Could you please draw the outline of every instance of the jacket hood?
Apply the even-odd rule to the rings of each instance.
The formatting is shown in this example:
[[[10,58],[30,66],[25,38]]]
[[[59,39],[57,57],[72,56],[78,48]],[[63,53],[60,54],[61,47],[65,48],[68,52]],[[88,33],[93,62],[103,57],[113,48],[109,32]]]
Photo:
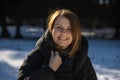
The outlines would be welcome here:
[[[37,40],[36,44],[36,48],[39,49],[41,48],[41,45],[44,41],[45,43],[46,38],[48,38],[48,36],[49,30],[47,29],[45,33]]]
[[[82,35],[82,39],[81,42],[82,40],[81,44],[81,48],[77,50],[79,51],[77,53],[75,57],[75,58],[74,62],[75,60],[75,67],[76,71],[75,69],[76,73],[81,69],[85,62],[87,58],[88,54],[88,43],[87,39],[83,36]]]

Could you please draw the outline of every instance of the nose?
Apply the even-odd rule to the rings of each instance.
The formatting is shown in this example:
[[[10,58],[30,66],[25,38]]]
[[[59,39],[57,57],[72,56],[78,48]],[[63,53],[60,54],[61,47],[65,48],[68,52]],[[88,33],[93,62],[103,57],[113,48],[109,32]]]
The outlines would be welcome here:
[[[64,35],[68,32],[66,30],[62,29],[61,32],[62,35]]]

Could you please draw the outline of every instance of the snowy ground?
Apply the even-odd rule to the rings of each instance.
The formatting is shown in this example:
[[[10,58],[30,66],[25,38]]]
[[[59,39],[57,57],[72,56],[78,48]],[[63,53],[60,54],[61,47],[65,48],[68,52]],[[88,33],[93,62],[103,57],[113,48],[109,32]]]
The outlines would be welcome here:
[[[120,40],[98,40],[92,39],[94,40],[89,40],[89,45],[90,43],[89,50],[89,55],[93,63],[95,69],[97,73],[98,79],[99,80],[120,80]]]
[[[120,80],[120,40],[111,40],[95,39],[88,39],[89,43],[89,55],[90,57],[96,72],[98,77],[98,80]],[[28,52],[34,48],[35,46],[36,40],[34,39],[0,39],[0,80],[17,80],[17,78],[18,70],[23,61],[23,59],[27,56]],[[13,28],[11,31],[13,32]],[[29,35],[26,33],[25,33],[25,34]],[[28,28],[27,30],[29,31]],[[24,28],[23,30],[25,30]],[[33,30],[32,28],[31,30]]]

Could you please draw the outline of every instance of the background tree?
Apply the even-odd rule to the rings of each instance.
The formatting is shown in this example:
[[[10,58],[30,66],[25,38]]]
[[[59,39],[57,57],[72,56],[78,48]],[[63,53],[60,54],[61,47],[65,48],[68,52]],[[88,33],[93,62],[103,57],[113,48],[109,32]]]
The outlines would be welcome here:
[[[44,30],[45,30],[47,26],[46,25],[46,20],[48,16],[49,13],[53,10],[59,8],[64,8],[69,9],[73,11],[77,14],[80,19],[80,24],[81,22],[82,26],[92,28],[94,24],[95,25],[104,25],[104,24],[108,26],[108,27],[112,27],[116,29],[116,32],[115,37],[119,37],[120,33],[119,28],[120,22],[119,24],[120,17],[118,12],[119,10],[119,0],[103,0],[103,4],[99,3],[100,0],[51,0],[53,1],[49,0],[1,0],[0,3],[0,9],[1,13],[0,13],[2,29],[3,29],[2,36],[5,37],[9,37],[10,35],[8,31],[7,30],[6,16],[7,17],[13,18],[14,20],[13,24],[17,26],[16,29],[16,38],[22,38],[22,36],[20,33],[20,29],[23,24],[24,26],[24,22],[26,22],[31,25],[37,25],[41,24]],[[105,2],[108,1],[108,3]]]
[[[2,32],[1,37],[6,37],[4,38],[9,37],[10,37],[10,35],[7,29],[6,16],[8,13],[9,15],[8,10],[9,10],[11,6],[10,5],[7,1],[8,0],[1,0],[0,3],[0,15],[1,23],[0,24],[2,28]]]

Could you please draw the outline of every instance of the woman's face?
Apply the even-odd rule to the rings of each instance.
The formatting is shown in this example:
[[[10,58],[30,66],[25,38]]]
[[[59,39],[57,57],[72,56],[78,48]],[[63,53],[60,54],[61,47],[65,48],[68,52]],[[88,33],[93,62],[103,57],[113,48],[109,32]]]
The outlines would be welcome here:
[[[60,16],[55,20],[54,26],[53,24],[52,35],[54,41],[58,46],[59,47],[63,48],[61,49],[66,49],[72,42],[73,40],[71,26],[69,21],[66,17]]]

